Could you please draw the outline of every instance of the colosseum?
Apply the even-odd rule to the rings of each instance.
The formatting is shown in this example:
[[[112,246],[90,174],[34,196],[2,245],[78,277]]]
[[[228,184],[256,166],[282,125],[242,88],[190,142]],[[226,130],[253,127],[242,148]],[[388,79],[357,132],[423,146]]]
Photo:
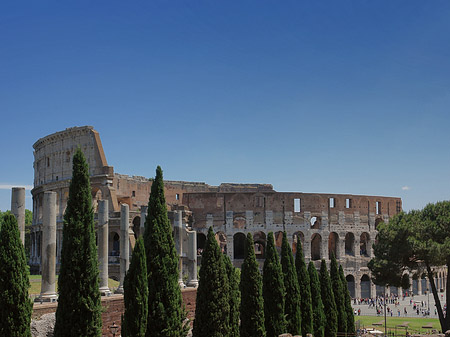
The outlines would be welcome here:
[[[377,232],[377,226],[381,221],[388,222],[390,218],[402,210],[402,199],[394,197],[339,194],[325,194],[294,192],[276,192],[270,184],[241,184],[223,183],[218,186],[211,186],[203,182],[165,181],[165,191],[170,220],[174,221],[176,212],[182,212],[183,226],[197,232],[197,254],[200,261],[207,230],[212,225],[224,253],[230,257],[235,265],[239,267],[243,260],[245,235],[250,232],[254,236],[255,250],[260,263],[264,261],[267,234],[273,231],[278,250],[281,245],[282,231],[286,231],[294,251],[297,240],[301,240],[306,261],[315,261],[317,268],[322,258],[328,260],[333,252],[344,269],[350,292],[353,297],[372,297],[383,292],[371,282],[367,264],[372,255],[371,247]],[[115,173],[113,167],[108,165],[99,134],[90,126],[70,128],[41,138],[34,145],[34,163],[33,214],[31,260],[32,271],[39,272],[40,268],[43,195],[45,191],[57,191],[57,264],[60,255],[62,236],[63,216],[68,197],[68,192],[72,171],[72,157],[77,147],[81,147],[89,163],[94,212],[100,200],[109,200],[109,274],[116,278],[119,272],[120,240],[120,204],[129,204],[129,218],[130,246],[134,245],[135,238],[142,234],[142,226],[148,201],[152,180],[144,177],[126,175]],[[421,293],[422,283],[413,280],[413,292]],[[400,290],[391,287],[390,292],[395,293]]]

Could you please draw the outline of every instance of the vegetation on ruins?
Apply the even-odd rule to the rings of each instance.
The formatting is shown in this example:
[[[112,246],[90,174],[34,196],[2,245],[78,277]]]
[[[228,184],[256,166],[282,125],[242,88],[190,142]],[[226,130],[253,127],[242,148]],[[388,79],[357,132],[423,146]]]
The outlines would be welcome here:
[[[269,232],[267,236],[267,240],[266,255],[263,268],[263,292],[264,308],[265,326],[267,337],[276,337],[283,333],[286,333],[285,302],[285,294],[286,294],[281,266],[274,242],[273,232]]]
[[[294,335],[301,335],[301,313],[300,306],[301,306],[299,285],[295,268],[294,259],[291,248],[288,242],[286,233],[284,230],[283,234],[281,252],[281,263],[286,294],[285,301],[286,331]]]
[[[181,292],[178,282],[179,271],[178,268],[178,255],[175,248],[172,229],[168,217],[164,191],[163,175],[161,167],[158,166],[156,170],[156,176],[152,184],[151,189],[148,206],[148,213],[145,223],[144,243],[146,252],[149,294],[148,299],[148,317],[146,335],[148,337],[179,337],[186,336],[188,327],[185,321],[186,315],[182,301]]]
[[[301,324],[302,336],[306,336],[307,333],[313,333],[313,312],[311,295],[311,291],[310,278],[305,262],[300,238],[298,238],[296,248],[296,254],[295,265],[297,274],[297,278],[299,283],[300,294],[301,308]]]
[[[337,334],[338,325],[337,310],[332,287],[330,276],[327,269],[326,263],[323,258],[321,262],[320,273],[320,278],[321,294],[326,320],[325,328],[324,332],[326,337],[335,337]]]
[[[32,307],[32,303],[28,296],[28,289],[30,286],[28,269],[23,245],[20,239],[20,235],[16,219],[11,213],[4,216],[3,223],[0,229],[0,328],[0,336],[23,337],[27,337],[31,336],[30,327]]]
[[[313,313],[313,337],[324,337],[324,327],[326,323],[326,318],[325,316],[323,303],[322,301],[321,288],[318,274],[313,262],[310,260],[308,267],[308,272],[310,280],[311,294]]]
[[[230,329],[229,330],[229,337],[240,337],[239,326],[239,318],[240,302],[239,279],[239,274],[237,268],[234,267],[229,257],[224,255],[225,261],[225,265],[227,273],[229,284],[229,303],[230,307],[229,322]]]
[[[144,244],[141,236],[136,242],[132,255],[130,266],[124,280],[124,303],[125,309],[122,320],[121,333],[123,337],[144,337],[147,327],[148,301],[147,268]]]
[[[347,334],[351,335],[355,335],[355,328],[354,315],[352,307],[351,302],[350,292],[349,292],[347,283],[342,266],[341,264],[339,267],[339,274],[344,294],[344,301],[346,316],[347,323],[346,326],[347,331],[346,329]]]
[[[72,178],[69,189],[69,196],[66,211],[64,215],[63,240],[61,252],[61,261],[58,282],[59,295],[54,334],[55,337],[86,336],[101,336],[102,321],[101,316],[101,306],[98,276],[98,265],[97,250],[95,240],[94,223],[88,165],[80,148],[78,148],[73,158],[73,169]],[[66,327],[70,321],[70,330]]]
[[[374,283],[380,285],[400,286],[404,288],[409,288],[409,279],[402,276],[407,272],[418,276],[425,272],[430,283],[440,322],[442,331],[450,330],[450,316],[448,309],[445,314],[439,300],[439,296],[434,279],[433,267],[444,265],[450,268],[450,201],[443,201],[435,203],[430,203],[421,211],[414,210],[407,213],[401,212],[390,219],[389,224],[382,223],[378,225],[377,241],[374,247],[374,258],[367,264],[372,273]],[[446,303],[450,303],[450,292],[446,293]],[[446,290],[450,288],[450,279],[447,278]]]
[[[265,337],[264,314],[264,307],[262,293],[262,278],[256,258],[254,248],[254,244],[252,234],[248,233],[246,237],[245,245],[244,260],[241,269],[240,289],[241,293],[240,318],[240,337]]]
[[[345,283],[345,289],[343,284],[339,273],[339,269],[334,253],[332,253],[330,267],[330,274],[331,284],[336,306],[336,311],[338,322],[337,328],[339,333],[345,334],[347,330],[347,314],[345,305],[346,293],[348,287]]]
[[[31,240],[30,235],[32,220],[32,213],[29,209],[25,209],[25,247],[26,261],[29,261],[30,256]],[[4,220],[3,220],[7,215],[12,214],[10,210],[3,212],[0,209],[0,230]]]
[[[195,318],[193,328],[193,337],[224,337],[229,336],[230,326],[229,320],[230,316],[229,296],[230,292],[227,271],[225,265],[224,257],[218,244],[211,226],[208,231],[205,247],[203,251],[199,282],[197,293]]]

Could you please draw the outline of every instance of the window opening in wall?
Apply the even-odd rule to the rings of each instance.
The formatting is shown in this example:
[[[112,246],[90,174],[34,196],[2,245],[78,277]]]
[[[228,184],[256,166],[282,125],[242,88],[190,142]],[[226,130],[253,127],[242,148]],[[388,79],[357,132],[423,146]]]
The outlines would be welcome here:
[[[377,201],[376,204],[376,214],[381,214],[381,202]]]
[[[335,208],[335,199],[336,198],[332,197],[330,198],[329,199],[329,207],[331,208]]]
[[[311,227],[314,227],[317,223],[317,217],[312,217],[310,220]]]
[[[400,201],[396,201],[396,211],[397,213],[401,212],[401,205]]]
[[[135,191],[132,191],[132,197],[135,197],[136,195]]]
[[[176,194],[176,200],[180,200],[180,194]]]
[[[347,198],[346,201],[346,206],[344,207],[348,208],[351,208],[352,206],[352,199]]]
[[[301,210],[301,200],[297,198],[295,198],[294,201],[294,212],[299,213]]]
[[[47,167],[51,166],[50,165],[50,158],[47,158]]]
[[[57,175],[56,177],[56,181],[58,181],[59,177]]]

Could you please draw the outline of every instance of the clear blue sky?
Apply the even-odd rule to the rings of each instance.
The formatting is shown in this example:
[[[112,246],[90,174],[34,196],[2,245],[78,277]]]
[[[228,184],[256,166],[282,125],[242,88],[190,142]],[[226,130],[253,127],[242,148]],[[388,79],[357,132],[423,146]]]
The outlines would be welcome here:
[[[10,185],[31,185],[33,181],[33,161],[32,144],[41,137],[72,126],[93,125],[100,133],[108,162],[119,173],[152,177],[157,164],[163,167],[166,180],[202,181],[214,185],[223,182],[272,183],[277,191],[321,192],[400,196],[406,210],[424,207],[428,202],[449,199],[450,133],[450,1],[444,1],[178,1],[1,1],[0,6],[0,100],[1,123],[0,210],[10,209]],[[27,198],[27,207],[31,208],[31,197]]]

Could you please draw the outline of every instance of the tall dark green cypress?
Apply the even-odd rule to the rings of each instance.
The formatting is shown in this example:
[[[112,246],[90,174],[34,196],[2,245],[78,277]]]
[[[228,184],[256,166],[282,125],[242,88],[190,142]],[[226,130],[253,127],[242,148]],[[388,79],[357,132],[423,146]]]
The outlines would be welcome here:
[[[226,269],[230,288],[229,297],[230,311],[229,322],[230,328],[229,333],[229,337],[240,337],[239,328],[240,299],[239,282],[239,277],[237,269],[233,266],[231,261],[228,256],[224,256],[225,260]]]
[[[241,274],[240,289],[241,295],[240,318],[240,337],[265,337],[264,314],[264,307],[262,293],[262,278],[256,258],[254,248],[253,236],[248,232],[245,243],[245,248],[244,261],[241,267]]]
[[[147,327],[148,305],[147,265],[144,244],[141,236],[136,242],[132,255],[130,266],[124,280],[124,302],[125,310],[122,322],[121,333],[123,337],[144,337]]]
[[[313,336],[316,337],[324,337],[326,320],[322,299],[320,283],[318,274],[313,262],[309,261],[308,270],[310,280],[311,292],[312,303],[313,313],[313,327],[314,331]]]
[[[347,331],[347,314],[345,308],[345,294],[340,277],[337,262],[333,252],[331,257],[330,272],[331,284],[336,306],[336,310],[338,322],[338,333],[345,334]]]
[[[24,248],[20,239],[20,235],[16,218],[12,215],[4,215],[3,224],[0,230],[0,336],[21,337],[31,337],[30,329],[31,315],[33,305],[28,296],[28,290],[30,286],[29,277]]]
[[[285,313],[287,324],[286,332],[290,333],[293,335],[301,335],[301,306],[299,285],[295,268],[294,259],[291,248],[288,242],[286,232],[283,232],[283,235],[281,251],[281,264],[283,273],[285,289],[286,289],[285,306]]]
[[[313,333],[313,312],[311,294],[310,278],[308,273],[303,254],[302,247],[300,239],[298,239],[296,249],[296,256],[295,263],[299,285],[300,292],[301,308],[301,313],[302,317],[301,321],[302,329],[302,336],[306,336],[307,333]]]
[[[286,320],[284,311],[285,307],[285,296],[286,294],[281,266],[274,242],[274,237],[272,232],[269,232],[267,236],[267,241],[266,256],[263,269],[263,291],[264,307],[265,325],[267,337],[277,337],[281,334],[286,332]]]
[[[148,207],[148,213],[145,224],[144,240],[147,262],[148,284],[149,291],[148,304],[148,315],[146,337],[179,337],[186,336],[189,327],[185,323],[186,313],[184,309],[180,288],[178,282],[179,273],[178,266],[178,255],[176,251],[173,236],[173,231],[167,215],[167,209],[164,192],[163,174],[161,167],[158,166],[156,170],[156,176],[152,184]]]
[[[69,196],[64,217],[63,238],[60,269],[58,281],[58,290],[59,294],[54,333],[55,337],[87,336],[101,336],[102,327],[101,312],[101,298],[98,283],[98,264],[97,249],[95,241],[94,221],[89,173],[88,165],[80,148],[77,148],[73,158],[73,169],[72,178],[69,189]]]
[[[225,337],[229,336],[229,318],[230,314],[229,295],[230,292],[228,278],[223,255],[215,237],[212,227],[210,226],[202,256],[202,262],[200,270],[199,286],[197,292],[195,318],[193,328],[193,337]]]
[[[321,292],[325,315],[326,319],[325,332],[325,337],[336,337],[337,335],[338,324],[337,311],[334,295],[332,288],[330,276],[324,259],[321,260],[320,276]]]
[[[355,327],[354,316],[352,307],[350,294],[348,288],[347,282],[345,278],[343,270],[342,265],[340,265],[339,268],[340,279],[342,284],[342,288],[345,296],[345,307],[347,323],[346,326],[347,330],[347,334],[351,335],[355,335]]]

